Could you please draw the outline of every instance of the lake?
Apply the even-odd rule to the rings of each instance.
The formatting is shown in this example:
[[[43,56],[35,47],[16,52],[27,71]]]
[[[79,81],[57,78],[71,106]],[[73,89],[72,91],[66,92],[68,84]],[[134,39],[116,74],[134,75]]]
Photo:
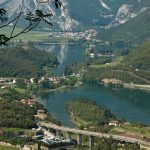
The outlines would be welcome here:
[[[88,98],[95,101],[99,104],[104,106],[111,110],[111,111],[116,117],[125,119],[129,121],[141,122],[150,125],[150,93],[149,91],[145,91],[132,89],[121,88],[107,87],[101,85],[91,84],[84,84],[80,86],[79,87],[67,89],[55,92],[44,93],[37,96],[37,101],[43,104],[55,118],[61,121],[64,125],[69,126],[73,126],[67,113],[65,107],[65,102],[73,98],[79,97],[83,97]],[[69,45],[63,44],[65,45],[43,45],[44,49],[55,52],[57,56],[60,63],[60,64],[56,70],[56,75],[61,75],[66,64],[70,64],[83,61],[84,60],[84,56],[82,47],[79,45]]]
[[[66,43],[59,45],[61,44],[52,44],[42,43],[44,44],[36,45],[36,46],[41,49],[43,49],[47,51],[52,52],[56,54],[59,62],[60,63],[55,72],[55,73],[57,76],[61,76],[63,73],[63,71],[66,65],[70,65],[76,63],[81,62],[83,61],[85,57],[84,54],[84,50],[82,46],[78,44],[64,44]]]

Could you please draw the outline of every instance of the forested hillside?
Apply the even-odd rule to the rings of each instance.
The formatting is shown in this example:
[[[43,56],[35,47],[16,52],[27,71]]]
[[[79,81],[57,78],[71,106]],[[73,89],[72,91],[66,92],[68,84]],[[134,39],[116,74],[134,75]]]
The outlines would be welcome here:
[[[15,90],[16,89],[1,89],[0,92],[0,129],[1,127],[22,128],[32,128],[37,126],[36,124],[36,120],[34,116],[35,115],[37,114],[37,110],[42,109],[43,111],[44,109],[47,114],[46,120],[48,120],[51,122],[58,124],[59,122],[49,113],[47,111],[42,104],[37,103],[31,106],[30,105],[21,103],[20,99],[28,99],[32,98],[30,97],[25,93],[21,93]]]
[[[40,76],[46,73],[45,68],[48,68],[50,70],[58,64],[57,58],[54,55],[54,54],[44,51],[40,50],[36,48],[25,46],[20,45],[20,46],[13,47],[0,49],[0,76],[3,77],[27,77]]]
[[[137,69],[139,69],[150,71],[150,41],[149,41],[145,43],[138,48],[134,50],[124,59],[123,64],[127,65],[128,67],[132,65],[132,68]]]
[[[36,123],[34,119],[34,115],[36,114],[37,109],[34,105],[34,107],[29,107],[31,106],[23,104],[20,102],[16,100],[21,100],[23,98],[30,98],[26,95],[21,94],[13,89],[6,90],[8,89],[2,90],[1,88],[0,95],[1,99],[0,102],[0,127],[10,127],[27,128],[31,128],[36,126]],[[40,104],[40,108],[43,108],[42,104],[41,106]]]

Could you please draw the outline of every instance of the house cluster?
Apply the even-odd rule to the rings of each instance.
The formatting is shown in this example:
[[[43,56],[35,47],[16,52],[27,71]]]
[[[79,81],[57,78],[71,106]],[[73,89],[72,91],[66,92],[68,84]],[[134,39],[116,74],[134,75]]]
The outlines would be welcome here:
[[[52,137],[46,136],[48,137],[45,137],[41,140],[40,141],[49,145],[53,145],[54,143],[54,145],[58,144],[67,143],[71,143],[71,139],[68,139],[62,136],[53,136],[55,137],[51,136]]]
[[[105,54],[101,53],[99,53],[98,52],[97,57],[114,57],[114,54],[111,53],[109,52]]]
[[[16,79],[8,78],[0,78],[0,88],[3,89],[8,89],[12,87],[12,85],[16,83]]]
[[[125,122],[121,122],[117,120],[110,120],[109,122],[109,126],[112,126],[117,127],[122,125],[129,126],[132,124],[130,122],[126,122],[125,120]]]
[[[118,79],[114,78],[109,78],[111,79],[103,79],[102,82],[106,85],[110,84],[117,85],[122,85],[122,81]]]
[[[58,83],[60,80],[65,78],[66,80],[66,77],[57,77],[53,76],[55,77],[41,77],[38,81],[38,83],[40,83],[44,81],[50,81],[56,83]]]
[[[38,81],[38,83],[40,83],[44,81],[50,81],[54,83],[57,83],[61,81],[62,80],[68,80],[70,79],[66,76],[56,77],[58,76],[54,76],[50,77],[41,77]],[[78,74],[74,73],[69,76],[71,77],[79,77],[82,75],[80,73],[76,73]],[[33,81],[32,83],[34,83],[34,78]],[[30,81],[31,83],[31,78]]]
[[[58,82],[63,78],[65,77],[57,77],[53,76],[55,77],[43,77],[39,78],[37,82],[40,83],[44,81],[47,81]],[[29,78],[31,79],[26,79],[25,82],[27,84],[35,83],[35,78]]]
[[[94,47],[90,47],[85,51],[86,55],[87,55],[91,58],[95,58],[96,56],[96,58],[105,57],[115,57],[113,56],[115,55],[110,52],[104,53],[96,52],[94,49]]]
[[[37,114],[33,116],[36,118],[42,119],[42,120],[46,119],[47,115],[45,111],[46,110],[41,109],[39,110],[37,110]]]
[[[111,120],[110,122],[109,120],[109,126],[113,126],[117,127],[119,125],[119,121],[115,120]]]
[[[65,38],[78,39],[85,38],[83,39],[90,40],[93,36],[94,38],[97,34],[97,31],[95,30],[87,30],[84,32],[53,32],[49,33],[49,37]]]
[[[9,84],[11,84],[16,83],[16,79],[10,78],[0,78],[0,85]]]
[[[37,110],[37,114],[33,116],[36,118],[38,118],[44,120],[47,116],[46,112],[44,111],[46,110],[41,109],[39,110]],[[29,100],[25,99],[21,99],[23,100],[17,101],[22,103],[25,104],[32,106],[31,107],[37,103],[38,102],[34,99],[27,99]]]
[[[98,57],[96,58],[105,57],[114,57],[114,54],[108,53],[107,54],[97,53],[92,52],[87,54],[91,57],[90,58]]]

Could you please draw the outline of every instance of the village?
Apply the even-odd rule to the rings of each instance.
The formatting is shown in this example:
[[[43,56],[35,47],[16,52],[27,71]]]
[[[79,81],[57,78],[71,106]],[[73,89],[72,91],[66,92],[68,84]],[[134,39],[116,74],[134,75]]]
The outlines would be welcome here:
[[[60,77],[56,76],[46,77],[48,76],[44,77],[46,76],[38,77],[34,77],[29,79],[23,78],[0,78],[0,87],[1,89],[5,89],[10,88],[17,87],[18,83],[19,85],[21,84],[25,84],[28,88],[31,85],[39,85],[43,83],[47,83],[53,85],[55,85],[55,88],[57,88],[57,86],[63,86],[68,85],[73,86],[77,83],[78,79],[82,76],[81,75],[80,73],[76,74],[75,73],[71,73],[71,75],[67,75],[67,76],[64,75]]]
[[[84,39],[89,40],[93,38],[91,37],[95,37],[97,35],[97,31],[95,30],[85,30],[85,32],[51,32],[49,33],[49,37],[62,38],[76,39],[76,40],[80,39]]]

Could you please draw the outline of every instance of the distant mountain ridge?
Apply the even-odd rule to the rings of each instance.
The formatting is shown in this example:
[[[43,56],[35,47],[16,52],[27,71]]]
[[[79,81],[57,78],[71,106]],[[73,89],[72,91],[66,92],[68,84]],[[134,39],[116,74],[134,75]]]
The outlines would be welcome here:
[[[37,3],[36,0],[1,0],[0,5],[1,7],[5,7],[9,12],[9,16],[15,15],[20,9],[20,8],[23,3],[25,12],[29,11],[33,11],[36,9],[41,9],[47,12],[51,11],[54,15],[58,15],[53,19],[58,23],[60,28],[64,30],[78,28],[95,26],[99,28],[99,27],[104,28],[110,28],[117,25],[122,24],[137,16],[141,13],[145,11],[149,6],[150,8],[150,1],[146,0],[111,0],[113,1],[107,0],[82,0],[71,1],[63,0],[64,9],[62,9],[59,11],[54,9],[54,2],[52,1],[48,2],[50,3],[43,4]]]
[[[104,40],[122,40],[129,41],[137,43],[141,43],[146,40],[149,40],[150,38],[150,8],[148,8],[148,9],[140,14],[134,18],[125,23],[110,29],[101,31],[99,34],[99,38],[103,39]]]
[[[61,30],[66,31],[78,31],[88,29],[96,29],[100,33],[98,37],[103,40],[114,40],[123,39],[140,43],[145,40],[150,38],[150,10],[150,0],[91,0],[78,0],[72,1],[62,0],[63,2],[64,8],[57,10],[55,8],[54,1],[49,0],[49,3],[43,4],[37,3],[36,0],[0,0],[0,7],[4,7],[8,11],[9,17],[15,16],[19,11],[23,3],[25,13],[38,9],[42,9],[46,13],[50,12],[55,15],[51,21],[54,23],[53,29]],[[48,27],[42,24],[39,27],[40,29]],[[24,26],[25,23],[20,21],[20,26]]]

